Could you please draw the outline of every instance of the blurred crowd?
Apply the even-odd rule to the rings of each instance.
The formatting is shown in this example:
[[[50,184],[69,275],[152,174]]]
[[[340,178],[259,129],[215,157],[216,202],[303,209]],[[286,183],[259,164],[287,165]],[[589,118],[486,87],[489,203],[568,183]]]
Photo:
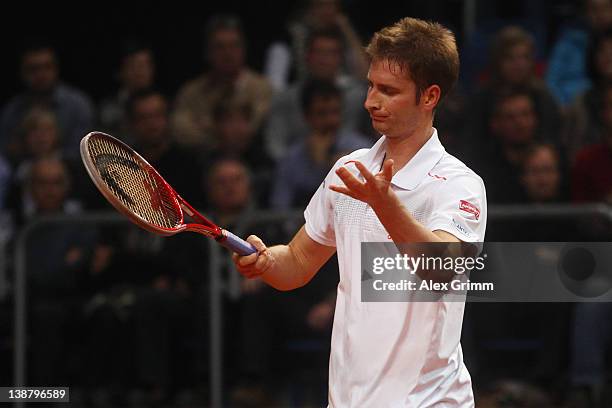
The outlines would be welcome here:
[[[207,70],[183,85],[174,96],[165,94],[156,87],[156,54],[146,38],[126,38],[117,65],[117,88],[97,102],[62,79],[57,51],[48,43],[34,39],[19,54],[23,91],[4,102],[0,112],[0,211],[9,215],[1,220],[9,283],[13,281],[11,255],[17,233],[38,216],[111,210],[85,174],[79,158],[79,140],[92,129],[109,133],[128,143],[146,158],[184,198],[229,230],[247,215],[262,210],[302,210],[335,161],[346,153],[371,146],[378,137],[363,106],[367,90],[368,63],[363,52],[364,40],[335,0],[312,0],[287,24],[286,35],[267,46],[262,73],[245,63],[249,36],[236,15],[210,16],[201,36]],[[43,225],[26,239],[28,286],[28,385],[70,385],[83,390],[83,402],[99,406],[153,406],[174,401],[206,401],[209,371],[209,294],[207,245],[200,236],[187,235],[163,239],[128,226]],[[446,149],[474,169],[485,181],[489,206],[508,204],[612,203],[612,1],[587,0],[574,22],[560,28],[552,45],[545,50],[528,28],[513,25],[501,26],[489,37],[488,64],[471,68],[472,77],[461,82],[436,111],[434,124]],[[497,311],[468,304],[464,343],[466,358],[479,397],[496,407],[504,397],[531,406],[596,406],[606,397],[606,353],[610,346],[612,311],[608,304],[553,304],[540,307],[509,305]],[[332,260],[310,285],[293,293],[280,293],[255,282],[239,282],[239,295],[223,297],[226,399],[234,406],[269,406],[293,399],[324,403],[328,351],[338,275]],[[489,225],[488,241],[610,241],[610,227],[581,229],[576,220],[544,221]],[[518,322],[529,320],[540,322],[521,332],[481,331],[493,314],[501,313]],[[263,223],[245,232],[260,234],[268,243],[285,242],[296,225]],[[506,348],[486,339],[518,337],[538,340]]]

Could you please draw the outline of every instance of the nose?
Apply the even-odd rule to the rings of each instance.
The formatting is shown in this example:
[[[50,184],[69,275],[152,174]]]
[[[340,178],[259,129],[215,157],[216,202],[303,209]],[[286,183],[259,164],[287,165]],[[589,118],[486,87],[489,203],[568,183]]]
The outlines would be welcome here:
[[[378,93],[377,93],[373,87],[369,87],[368,90],[366,99],[364,103],[365,110],[372,111],[380,109],[380,102]]]

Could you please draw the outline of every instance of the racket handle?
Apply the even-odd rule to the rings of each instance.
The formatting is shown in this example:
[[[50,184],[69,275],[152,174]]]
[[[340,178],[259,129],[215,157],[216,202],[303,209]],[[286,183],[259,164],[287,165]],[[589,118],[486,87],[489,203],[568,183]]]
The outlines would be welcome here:
[[[222,230],[223,237],[217,241],[223,246],[243,256],[251,254],[257,252],[256,248],[251,244],[244,240],[238,237],[232,233],[226,230]]]

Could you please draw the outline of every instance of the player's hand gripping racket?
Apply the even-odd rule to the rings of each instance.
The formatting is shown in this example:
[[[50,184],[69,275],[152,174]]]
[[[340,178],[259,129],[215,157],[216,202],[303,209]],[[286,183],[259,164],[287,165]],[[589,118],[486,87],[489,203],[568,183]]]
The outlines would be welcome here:
[[[109,135],[99,132],[91,132],[82,139],[80,145],[81,156],[88,173],[99,190],[112,205],[137,225],[151,232],[166,236],[172,235],[185,231],[197,232],[213,238],[223,246],[241,255],[248,255],[257,251],[253,246],[230,232],[219,227],[200,214],[176,193],[173,189],[145,159],[124,143]],[[196,222],[194,223],[184,223],[184,212]]]

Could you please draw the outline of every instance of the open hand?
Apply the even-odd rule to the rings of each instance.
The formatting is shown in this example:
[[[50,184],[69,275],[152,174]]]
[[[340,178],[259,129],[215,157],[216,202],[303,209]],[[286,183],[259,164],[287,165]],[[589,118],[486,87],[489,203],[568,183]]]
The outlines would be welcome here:
[[[334,191],[347,195],[353,198],[369,204],[372,208],[376,208],[385,203],[390,197],[392,193],[390,186],[393,174],[393,159],[387,159],[384,163],[381,171],[374,175],[359,161],[352,161],[348,163],[354,163],[366,182],[362,182],[358,179],[348,170],[344,167],[337,168],[336,173],[345,184],[344,186],[332,185],[329,188]]]

